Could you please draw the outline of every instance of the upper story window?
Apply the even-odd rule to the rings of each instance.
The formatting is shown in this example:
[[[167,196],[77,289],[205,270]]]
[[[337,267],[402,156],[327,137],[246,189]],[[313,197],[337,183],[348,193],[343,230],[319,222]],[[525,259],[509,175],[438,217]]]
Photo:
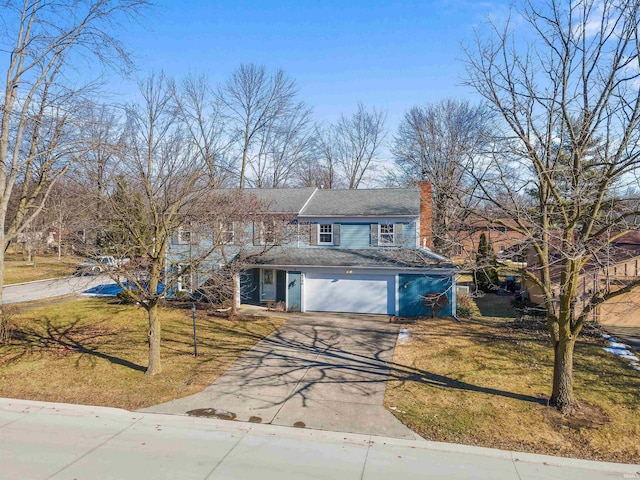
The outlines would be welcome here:
[[[276,244],[276,228],[275,221],[264,221],[262,224],[262,232],[261,230],[262,243],[267,245]]]
[[[177,235],[176,239],[178,244],[190,244],[192,240],[192,232],[189,230],[178,229]]]
[[[333,245],[333,224],[320,224],[318,230],[318,244],[323,245]]]
[[[225,222],[220,225],[220,242],[223,244],[230,244],[234,243],[234,237],[235,235],[233,222]]]
[[[395,233],[394,224],[392,223],[390,224],[379,224],[378,241],[379,245],[395,245]]]
[[[254,222],[254,245],[274,245],[279,244],[282,233],[282,224],[273,219],[269,219],[259,222]]]

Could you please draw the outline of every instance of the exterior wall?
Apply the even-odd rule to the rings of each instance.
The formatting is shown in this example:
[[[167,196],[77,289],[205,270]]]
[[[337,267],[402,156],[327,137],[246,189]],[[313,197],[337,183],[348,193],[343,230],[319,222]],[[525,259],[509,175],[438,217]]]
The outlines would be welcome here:
[[[340,243],[339,247],[349,249],[370,248],[370,228],[369,224],[344,224],[341,224],[340,231]]]
[[[411,274],[400,274],[398,281],[399,316],[431,316],[431,309],[425,306],[423,296],[429,293],[436,293],[445,292],[448,299],[448,304],[439,312],[439,316],[448,316],[455,315],[455,303],[454,284],[452,276],[421,275]]]

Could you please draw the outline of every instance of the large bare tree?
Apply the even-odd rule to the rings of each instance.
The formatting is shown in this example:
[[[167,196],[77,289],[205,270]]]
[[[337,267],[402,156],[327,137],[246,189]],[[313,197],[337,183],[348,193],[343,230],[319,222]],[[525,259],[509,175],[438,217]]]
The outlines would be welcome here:
[[[79,98],[89,90],[85,87],[77,87],[78,82],[68,80],[72,68],[81,68],[85,73],[96,67],[96,59],[103,65],[129,68],[130,62],[126,50],[118,39],[116,30],[120,23],[138,15],[147,2],[142,0],[63,0],[52,2],[36,0],[2,2],[2,16],[3,26],[0,39],[0,49],[5,57],[4,93],[0,131],[0,301],[1,305],[4,267],[4,253],[9,243],[25,230],[42,209],[53,184],[66,171],[67,165],[79,155],[83,148],[74,115]],[[7,208],[13,195],[19,198],[15,212],[11,219],[7,215]]]
[[[332,188],[342,181],[348,189],[357,189],[368,179],[368,175],[376,168],[381,148],[386,135],[385,125],[386,113],[374,108],[369,110],[359,101],[356,112],[349,116],[342,115],[336,123],[318,131],[318,147],[317,152],[320,156],[320,160],[330,174],[331,185],[326,188]]]
[[[469,101],[449,98],[430,105],[413,107],[405,114],[398,128],[392,147],[396,168],[398,172],[396,182],[402,185],[413,185],[421,181],[428,181],[432,184],[433,200],[433,245],[436,252],[445,256],[450,256],[454,242],[461,240],[455,233],[463,231],[462,226],[473,201],[474,183],[467,173],[477,158],[485,152],[490,141],[490,116],[484,107],[471,105]]]
[[[258,188],[281,188],[290,186],[295,174],[305,165],[309,163],[312,157],[313,145],[312,138],[312,112],[304,103],[300,102],[291,108],[287,114],[275,119],[273,123],[260,134],[254,157],[250,165],[252,173],[251,178],[251,184]]]
[[[271,73],[263,66],[252,64],[242,64],[234,71],[229,79],[219,88],[218,95],[219,100],[226,110],[226,119],[231,129],[230,133],[239,151],[239,187],[244,188],[246,181],[248,164],[251,160],[252,150],[256,147],[260,134],[271,128],[275,121],[288,115],[297,107],[294,101],[297,91],[295,83],[281,68]]]
[[[554,353],[553,385],[549,403],[564,412],[571,412],[577,405],[573,390],[573,356],[575,342],[585,322],[600,303],[635,287],[639,281],[631,281],[617,290],[602,284],[586,295],[584,309],[576,310],[580,276],[591,262],[598,262],[615,240],[637,226],[633,199],[621,199],[633,182],[637,188],[637,175],[640,164],[640,94],[639,19],[640,3],[636,0],[580,0],[565,2],[551,0],[543,2],[526,2],[514,21],[503,26],[491,25],[488,35],[480,35],[474,48],[467,49],[468,82],[485,99],[502,121],[502,139],[499,153],[483,159],[481,188],[483,199],[506,228],[520,233],[526,238],[535,256],[535,266],[524,273],[542,292]]]
[[[230,186],[235,175],[233,162],[229,155],[230,142],[226,134],[221,102],[214,91],[205,75],[192,72],[184,77],[177,90],[176,101],[179,108],[180,119],[184,126],[188,143],[192,151],[192,156],[205,162],[208,169],[209,182],[212,188]]]
[[[140,101],[127,106],[127,123],[123,147],[120,153],[119,175],[116,184],[110,188],[108,226],[124,233],[111,238],[111,248],[120,257],[132,257],[131,261],[114,273],[113,277],[130,297],[135,299],[147,312],[148,326],[149,359],[146,373],[152,375],[161,372],[160,346],[161,334],[161,320],[158,314],[158,304],[162,295],[161,282],[165,274],[166,253],[172,233],[179,230],[184,219],[194,214],[191,210],[200,196],[210,187],[207,178],[208,167],[202,155],[192,156],[179,121],[179,110],[176,103],[174,82],[160,73],[151,75],[140,84]]]

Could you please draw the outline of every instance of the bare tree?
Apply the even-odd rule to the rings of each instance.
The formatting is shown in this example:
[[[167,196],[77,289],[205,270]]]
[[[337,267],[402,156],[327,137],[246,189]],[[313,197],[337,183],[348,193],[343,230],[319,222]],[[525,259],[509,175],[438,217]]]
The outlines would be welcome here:
[[[502,121],[502,147],[493,157],[484,159],[482,181],[478,183],[483,199],[504,221],[497,220],[506,228],[518,232],[526,238],[535,255],[535,268],[523,273],[542,290],[554,352],[554,373],[550,405],[569,413],[577,406],[573,391],[573,356],[576,339],[593,310],[604,301],[633,289],[640,282],[631,281],[617,289],[600,284],[587,297],[582,311],[576,309],[580,276],[590,262],[598,262],[604,251],[618,238],[638,226],[634,199],[619,200],[630,182],[636,182],[640,158],[640,112],[639,1],[578,0],[574,2],[525,2],[517,29],[509,22],[502,28],[490,24],[490,34],[479,38],[475,48],[468,50],[468,83],[482,95]],[[553,288],[556,271],[560,288]]]
[[[330,166],[332,173],[337,168],[349,189],[355,189],[359,187],[368,173],[375,169],[382,144],[386,136],[385,126],[386,114],[375,109],[369,111],[362,103],[358,103],[356,112],[349,117],[342,115],[337,123],[324,131],[324,135],[320,137],[321,152],[326,163]],[[334,174],[331,183],[335,183]]]
[[[147,311],[148,323],[149,360],[146,373],[152,375],[161,372],[160,348],[161,321],[158,315],[158,303],[161,297],[167,248],[172,232],[178,230],[198,199],[209,187],[206,178],[207,166],[202,156],[190,157],[178,119],[178,110],[175,99],[173,82],[161,73],[150,75],[146,81],[140,83],[141,102],[128,105],[124,147],[121,151],[119,184],[111,190],[109,206],[109,225],[126,233],[112,239],[112,248],[119,257],[134,257],[113,274],[113,278],[123,287],[125,293],[140,304]]]
[[[295,105],[294,100],[297,93],[295,82],[279,69],[272,73],[268,72],[265,67],[252,64],[242,64],[236,69],[228,80],[218,91],[218,98],[226,110],[226,117],[232,129],[231,134],[240,151],[239,180],[240,189],[245,186],[248,163],[250,162],[252,151],[259,139],[259,135],[272,127],[275,121],[290,114]]]
[[[474,183],[467,172],[480,155],[485,152],[490,141],[489,128],[490,118],[487,110],[481,106],[473,106],[466,100],[446,99],[424,107],[413,106],[403,117],[393,143],[392,150],[398,175],[397,181],[402,185],[414,185],[421,181],[428,181],[432,184],[433,200],[433,247],[436,252],[445,256],[450,256],[455,242],[461,240],[456,233],[465,231],[461,228],[470,209],[473,198]]]
[[[252,172],[251,181],[252,185],[258,188],[280,188],[289,186],[295,173],[312,158],[312,132],[311,123],[312,111],[303,103],[301,102],[291,108],[290,112],[277,118],[273,123],[260,134],[256,153],[250,165]]]
[[[148,3],[144,0],[63,0],[52,3],[37,0],[20,2],[8,1],[3,3],[3,26],[0,42],[6,55],[6,70],[0,129],[0,305],[3,285],[4,253],[8,244],[22,232],[42,209],[52,186],[65,171],[69,163],[78,155],[81,148],[74,119],[75,105],[82,92],[66,76],[72,67],[82,61],[96,58],[104,65],[129,68],[130,62],[127,53],[115,35],[115,29],[120,22],[136,15]],[[6,217],[10,199],[14,195],[20,198],[15,215],[11,218]]]
[[[299,182],[302,186],[309,187],[313,186],[330,189],[339,187],[341,182],[339,178],[338,169],[338,150],[337,146],[339,142],[334,126],[316,126],[314,131],[313,144],[313,156],[307,164],[302,165],[298,172]]]
[[[183,80],[180,85],[176,96],[181,120],[185,127],[187,133],[186,137],[192,150],[192,156],[205,162],[208,168],[210,185],[214,188],[218,188],[230,185],[234,172],[233,162],[229,159],[229,141],[226,135],[221,103],[210,85],[206,76],[190,73]]]

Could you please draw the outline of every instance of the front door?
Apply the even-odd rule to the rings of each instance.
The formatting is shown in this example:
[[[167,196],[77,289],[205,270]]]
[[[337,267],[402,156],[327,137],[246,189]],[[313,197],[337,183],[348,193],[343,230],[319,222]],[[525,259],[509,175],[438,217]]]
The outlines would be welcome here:
[[[263,302],[274,302],[276,299],[276,271],[272,269],[261,269],[261,293],[260,300]]]

